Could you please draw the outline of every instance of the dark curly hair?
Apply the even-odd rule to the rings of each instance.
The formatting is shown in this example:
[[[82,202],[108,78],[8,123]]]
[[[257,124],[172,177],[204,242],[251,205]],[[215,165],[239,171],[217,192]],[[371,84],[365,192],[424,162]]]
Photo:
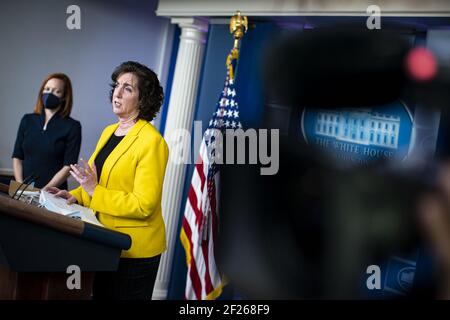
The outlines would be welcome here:
[[[134,61],[127,61],[118,66],[114,71],[111,76],[112,81],[110,93],[110,102],[112,102],[113,94],[117,79],[122,73],[133,73],[138,78],[139,100],[139,114],[137,118],[151,121],[155,118],[161,107],[164,97],[163,89],[162,88],[155,72],[146,66]]]

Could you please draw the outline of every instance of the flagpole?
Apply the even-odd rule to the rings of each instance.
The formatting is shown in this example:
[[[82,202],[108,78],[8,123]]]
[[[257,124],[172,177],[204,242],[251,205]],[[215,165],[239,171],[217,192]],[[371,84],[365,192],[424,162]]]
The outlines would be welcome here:
[[[215,111],[204,134],[199,151],[199,156],[195,166],[187,199],[180,235],[180,239],[186,254],[187,274],[186,279],[185,296],[186,300],[208,300],[215,299],[220,296],[227,280],[216,260],[217,253],[216,248],[216,242],[219,236],[220,213],[218,204],[220,199],[220,167],[216,163],[216,156],[219,151],[217,142],[227,129],[241,129],[242,125],[239,116],[239,107],[236,90],[233,79],[234,75],[234,65],[239,55],[239,42],[247,30],[248,26],[247,17],[243,16],[238,12],[231,18],[230,31],[234,37],[234,45],[228,56],[226,65],[228,70],[223,89],[216,104]]]
[[[248,29],[248,20],[246,16],[241,15],[241,11],[237,11],[235,15],[231,17],[230,22],[230,33],[232,33],[234,38],[234,44],[232,49],[227,57],[226,64],[228,71],[230,79],[234,79],[235,72],[233,65],[233,61],[237,61],[239,54],[239,49],[240,41]]]

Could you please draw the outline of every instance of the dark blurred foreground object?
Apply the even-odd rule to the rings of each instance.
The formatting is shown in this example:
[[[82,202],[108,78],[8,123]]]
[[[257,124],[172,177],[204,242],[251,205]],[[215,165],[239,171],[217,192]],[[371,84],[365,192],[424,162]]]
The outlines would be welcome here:
[[[431,107],[447,107],[443,102],[449,102],[450,94],[448,88],[450,73],[446,70],[424,70],[424,68],[433,68],[429,60],[423,59],[423,52],[414,53],[407,39],[410,30],[395,25],[378,30],[369,30],[359,25],[338,25],[319,29],[309,30],[280,37],[267,52],[263,72],[264,77],[263,81],[265,93],[268,99],[296,108],[302,107],[315,108],[339,108],[379,106],[394,101],[403,96],[409,97],[419,103],[426,103]],[[428,78],[421,78],[420,74],[429,74]]]
[[[406,83],[403,62],[409,48],[405,38],[400,35],[401,31],[368,30],[361,27],[345,26],[335,26],[288,35],[280,39],[268,53],[264,73],[265,92],[271,98],[287,105],[328,108],[345,107],[360,107],[366,105],[379,105],[393,101],[398,98]]]
[[[275,299],[292,298],[365,298],[370,296],[366,284],[366,267],[375,264],[383,267],[392,255],[407,256],[414,254],[423,243],[416,213],[417,203],[423,191],[433,191],[434,172],[425,167],[415,172],[398,170],[385,163],[377,163],[365,168],[340,168],[329,158],[306,145],[295,136],[284,135],[280,142],[280,170],[275,176],[260,176],[259,165],[224,165],[222,169],[220,212],[222,221],[220,242],[221,266],[232,282],[246,297]],[[406,97],[415,103],[430,109],[448,107],[449,99],[447,74],[440,69],[426,79],[414,77],[406,62],[411,49],[399,30],[370,30],[345,26],[314,30],[285,38],[268,53],[265,65],[265,93],[270,100],[291,107],[294,113],[301,108],[375,107]],[[433,297],[436,291],[432,267],[424,271],[429,278],[415,282],[410,294],[416,296]],[[274,127],[265,123],[263,127]],[[422,268],[418,264],[416,273]]]
[[[277,175],[261,176],[259,165],[226,165],[222,170],[221,227],[221,262],[225,272],[239,289],[250,298],[280,299],[285,298],[362,298],[367,293],[366,282],[366,268],[374,263],[383,266],[391,253],[409,255],[417,251],[418,237],[414,215],[415,197],[420,187],[403,176],[360,169],[351,171],[332,168],[318,155],[304,148],[295,140],[282,139],[280,147],[280,169]]]

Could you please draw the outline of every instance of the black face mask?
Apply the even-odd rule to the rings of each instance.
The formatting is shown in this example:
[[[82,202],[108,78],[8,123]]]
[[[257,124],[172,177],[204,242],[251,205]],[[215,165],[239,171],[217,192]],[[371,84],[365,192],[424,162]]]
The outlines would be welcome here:
[[[50,109],[54,109],[58,108],[61,104],[61,99],[55,95],[51,93],[44,93],[42,96],[42,102],[45,108]]]

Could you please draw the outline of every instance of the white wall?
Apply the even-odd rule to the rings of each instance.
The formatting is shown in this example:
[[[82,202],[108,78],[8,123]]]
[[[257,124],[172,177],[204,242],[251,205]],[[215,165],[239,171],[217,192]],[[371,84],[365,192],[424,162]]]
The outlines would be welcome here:
[[[47,0],[37,1],[15,0],[2,3],[0,10],[0,100],[0,169],[12,169],[11,156],[14,142],[20,120],[23,114],[32,112],[41,82],[46,75],[53,72],[64,72],[71,78],[74,91],[74,105],[72,117],[80,121],[82,125],[82,144],[80,156],[87,159],[92,152],[103,128],[108,124],[116,121],[108,101],[110,76],[114,68],[122,62],[128,60],[136,60],[152,68],[160,77],[165,87],[171,47],[173,40],[173,28],[168,19],[155,16],[157,0],[90,0]],[[81,30],[67,30],[66,19],[70,16],[65,11],[70,4],[77,4],[81,9]]]

